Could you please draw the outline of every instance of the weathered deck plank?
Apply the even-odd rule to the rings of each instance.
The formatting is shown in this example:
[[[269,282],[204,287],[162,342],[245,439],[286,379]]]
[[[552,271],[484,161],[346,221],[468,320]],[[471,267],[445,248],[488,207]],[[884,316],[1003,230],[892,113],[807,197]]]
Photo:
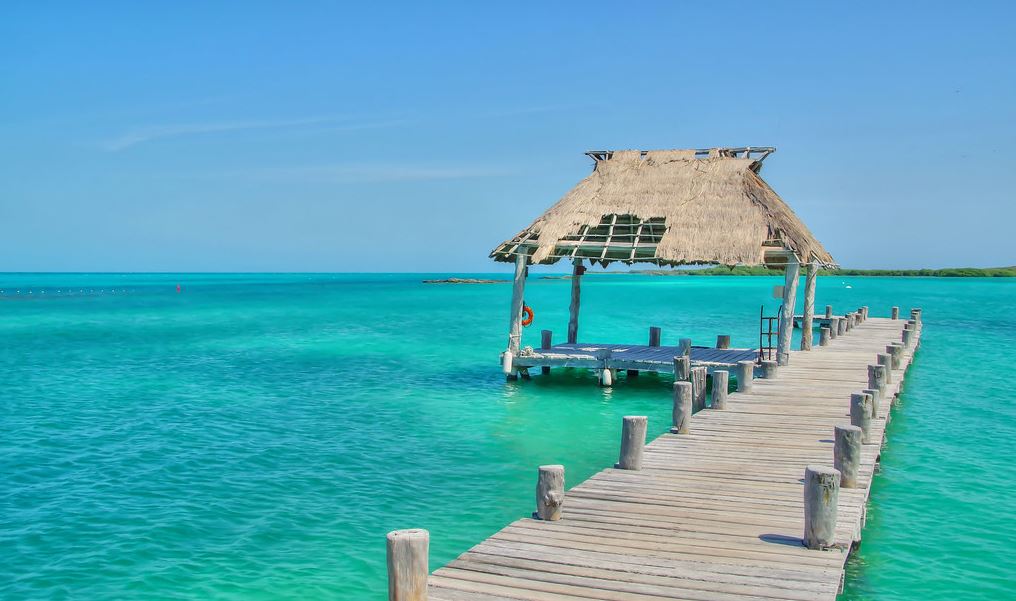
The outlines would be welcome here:
[[[562,521],[517,520],[430,576],[431,600],[504,600],[558,601],[600,599],[753,601],[835,599],[851,544],[858,540],[893,398],[901,387],[914,350],[907,349],[872,425],[872,444],[863,445],[857,488],[840,490],[835,550],[811,551],[800,544],[804,523],[801,479],[807,464],[833,465],[833,426],[849,424],[849,394],[867,387],[867,367],[889,342],[899,340],[905,321],[871,318],[851,332],[809,352],[793,352],[790,366],[781,367],[776,379],[755,381],[750,392],[729,394],[726,410],[703,410],[693,416],[690,435],[665,434],[647,445],[641,471],[607,469],[567,491]],[[677,347],[658,347],[645,355],[659,361]],[[701,358],[716,359],[716,349],[701,349]]]

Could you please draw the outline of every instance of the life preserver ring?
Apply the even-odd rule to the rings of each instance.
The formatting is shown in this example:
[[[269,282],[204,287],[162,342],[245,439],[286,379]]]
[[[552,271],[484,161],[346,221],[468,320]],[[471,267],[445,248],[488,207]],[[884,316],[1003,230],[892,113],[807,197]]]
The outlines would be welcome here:
[[[521,322],[521,326],[527,326],[531,325],[534,319],[534,313],[531,307],[527,306],[523,306],[522,312],[524,316],[523,320]]]

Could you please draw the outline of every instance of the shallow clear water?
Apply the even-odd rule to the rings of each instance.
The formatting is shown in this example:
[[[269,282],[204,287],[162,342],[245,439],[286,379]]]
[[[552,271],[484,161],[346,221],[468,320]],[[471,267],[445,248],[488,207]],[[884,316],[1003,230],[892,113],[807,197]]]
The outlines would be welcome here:
[[[65,598],[381,599],[384,595],[384,534],[394,528],[421,527],[432,531],[431,566],[439,566],[515,518],[531,513],[537,464],[564,463],[570,484],[576,483],[615,461],[621,415],[647,414],[653,434],[667,427],[670,407],[667,380],[648,375],[603,391],[588,372],[566,370],[518,384],[504,382],[496,358],[506,342],[508,285],[423,286],[420,275],[6,275],[0,279],[0,599]],[[1008,547],[1016,537],[1015,411],[1008,351],[1016,346],[1016,280],[820,278],[817,304],[845,311],[866,303],[877,316],[893,305],[924,307],[925,332],[873,493],[863,545],[848,574],[846,599],[906,599],[1005,598],[1016,566]],[[686,336],[710,344],[718,333],[732,333],[735,346],[755,346],[760,303],[773,313],[772,278],[595,276],[583,280],[582,340],[642,341],[649,325],[663,326],[665,344]],[[525,342],[536,346],[542,327],[564,336],[569,282],[543,279],[535,269],[525,297],[538,313]]]

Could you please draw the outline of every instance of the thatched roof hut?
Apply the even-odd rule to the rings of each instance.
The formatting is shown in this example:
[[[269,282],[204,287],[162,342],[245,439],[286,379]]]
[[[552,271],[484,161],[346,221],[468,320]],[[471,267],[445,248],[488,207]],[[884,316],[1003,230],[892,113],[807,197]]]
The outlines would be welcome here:
[[[803,327],[811,333],[816,274],[819,266],[835,264],[833,258],[776,192],[759,175],[763,160],[776,149],[769,147],[744,147],[689,150],[625,151],[594,151],[587,153],[595,162],[594,171],[524,230],[492,251],[494,260],[516,263],[510,314],[508,349],[502,356],[503,369],[510,379],[522,371],[516,359],[521,347],[522,327],[532,322],[533,310],[524,304],[523,295],[529,265],[552,264],[567,258],[573,265],[567,344],[577,344],[582,261],[605,265],[617,261],[628,264],[642,262],[660,265],[705,264],[786,266],[780,313],[777,358],[781,366],[788,362],[800,265],[807,265]],[[802,338],[802,346],[811,347],[811,335]]]
[[[513,262],[521,248],[532,264],[551,264],[563,259],[585,259],[605,265],[616,260],[624,263],[647,262],[662,265],[702,264],[783,265],[790,250],[801,263],[834,264],[833,258],[776,192],[759,176],[762,160],[775,149],[751,147],[700,150],[598,151],[586,153],[595,160],[594,171],[524,230],[492,251],[491,257],[498,261]]]

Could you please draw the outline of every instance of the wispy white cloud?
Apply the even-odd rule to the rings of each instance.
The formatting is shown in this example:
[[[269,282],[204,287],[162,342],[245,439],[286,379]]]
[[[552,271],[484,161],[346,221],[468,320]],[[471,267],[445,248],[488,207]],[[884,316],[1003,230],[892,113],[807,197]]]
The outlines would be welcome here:
[[[101,142],[100,147],[111,152],[121,151],[140,144],[168,138],[226,132],[279,129],[327,125],[322,131],[349,131],[397,126],[407,122],[402,120],[351,122],[347,119],[332,116],[295,119],[228,121],[156,125],[140,127],[129,130],[118,136]]]

